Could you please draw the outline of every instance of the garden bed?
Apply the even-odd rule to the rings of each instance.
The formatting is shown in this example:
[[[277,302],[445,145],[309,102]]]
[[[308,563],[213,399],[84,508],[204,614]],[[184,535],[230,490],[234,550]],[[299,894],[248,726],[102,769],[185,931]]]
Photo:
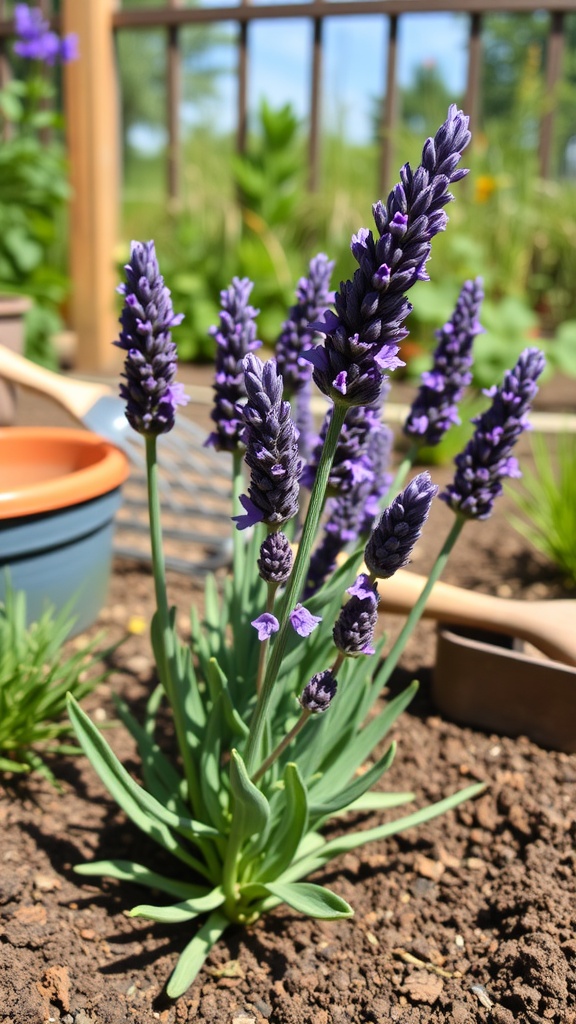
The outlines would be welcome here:
[[[338,922],[313,922],[281,906],[249,930],[231,929],[214,950],[193,988],[174,1004],[163,995],[163,987],[194,927],[170,928],[125,916],[131,906],[149,899],[144,890],[110,881],[83,880],[72,869],[84,859],[122,857],[162,869],[162,852],[127,822],[82,756],[51,763],[63,790],[60,794],[39,778],[5,780],[0,795],[0,1024],[129,1024],[204,1022],[212,1024],[361,1024],[438,1024],[576,1023],[576,941],[573,930],[576,889],[576,756],[542,749],[527,739],[485,734],[440,719],[430,701],[429,687],[435,640],[433,625],[421,623],[390,686],[394,693],[414,676],[421,680],[421,692],[393,730],[400,750],[383,783],[386,789],[414,789],[420,807],[478,779],[486,783],[486,793],[435,821],[341,858],[321,879],[355,907],[355,918]],[[470,524],[461,537],[444,578],[465,587],[529,599],[569,596],[555,573],[507,524],[510,502],[504,498],[491,521]],[[106,643],[132,631],[113,657],[112,674],[84,706],[102,724],[113,719],[112,690],[140,709],[154,680],[147,634],[139,631],[152,612],[152,585],[145,566],[116,559],[108,601],[96,628],[106,629]],[[452,514],[438,502],[417,551],[412,568],[425,574]],[[190,602],[201,602],[200,581],[170,573],[169,597],[179,608],[183,632]],[[139,764],[123,729],[112,726],[106,736],[135,774]],[[401,620],[382,615],[382,625],[393,635]],[[432,473],[440,484],[450,478],[444,469]]]

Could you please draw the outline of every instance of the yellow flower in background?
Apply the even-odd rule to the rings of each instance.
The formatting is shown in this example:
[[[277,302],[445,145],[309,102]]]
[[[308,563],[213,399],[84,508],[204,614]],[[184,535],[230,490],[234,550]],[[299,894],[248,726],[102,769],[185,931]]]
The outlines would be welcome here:
[[[130,634],[139,635],[143,634],[147,630],[148,626],[146,621],[141,615],[134,615],[129,618],[127,629]]]
[[[497,188],[497,181],[495,177],[490,175],[481,175],[477,178],[476,183],[474,197],[475,202],[480,203],[484,203],[488,201]]]

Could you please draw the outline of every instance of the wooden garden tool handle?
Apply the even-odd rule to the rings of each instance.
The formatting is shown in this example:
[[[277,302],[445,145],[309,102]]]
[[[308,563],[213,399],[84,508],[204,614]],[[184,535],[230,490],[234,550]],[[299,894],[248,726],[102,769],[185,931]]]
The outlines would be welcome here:
[[[80,421],[101,397],[110,394],[109,388],[105,385],[67,377],[32,362],[0,344],[0,377],[24,388],[38,392],[45,396],[53,399]]]
[[[503,622],[509,622],[505,610],[509,605],[518,603],[450,585],[442,582],[437,582],[432,589],[423,613],[424,617],[457,624],[501,629]],[[411,610],[423,589],[427,578],[405,570],[399,570],[389,579],[379,582],[380,606],[382,610],[407,613]]]

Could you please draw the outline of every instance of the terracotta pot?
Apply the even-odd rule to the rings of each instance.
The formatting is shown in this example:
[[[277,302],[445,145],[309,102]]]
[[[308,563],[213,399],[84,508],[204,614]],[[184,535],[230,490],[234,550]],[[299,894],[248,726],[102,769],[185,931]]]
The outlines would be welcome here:
[[[21,296],[0,295],[0,343],[20,354],[24,353],[24,339],[25,333],[24,316],[31,307],[32,303],[30,299]],[[0,426],[8,425],[14,422],[16,410],[16,392],[14,387],[6,382],[0,380]]]
[[[26,591],[29,621],[36,620],[48,602],[58,610],[72,601],[71,614],[76,616],[73,634],[80,632],[93,622],[104,602],[109,579],[112,549],[113,518],[121,502],[121,486],[130,472],[127,459],[119,450],[98,436],[87,431],[62,428],[0,428],[0,601],[5,593],[7,568],[13,588]]]

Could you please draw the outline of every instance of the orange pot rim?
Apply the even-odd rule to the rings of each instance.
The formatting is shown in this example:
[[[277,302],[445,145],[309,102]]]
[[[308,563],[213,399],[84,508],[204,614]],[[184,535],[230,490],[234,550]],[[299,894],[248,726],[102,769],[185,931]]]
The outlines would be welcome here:
[[[129,463],[124,453],[95,433],[80,429],[41,427],[9,427],[0,429],[0,520],[23,517],[70,507],[104,495],[116,489],[127,479],[129,472]],[[94,461],[88,465],[49,479],[22,485],[8,490],[2,490],[2,464],[8,451],[22,455],[24,460],[26,449],[34,446],[35,460],[45,452],[47,457],[50,451],[72,448],[83,455],[93,455]]]

